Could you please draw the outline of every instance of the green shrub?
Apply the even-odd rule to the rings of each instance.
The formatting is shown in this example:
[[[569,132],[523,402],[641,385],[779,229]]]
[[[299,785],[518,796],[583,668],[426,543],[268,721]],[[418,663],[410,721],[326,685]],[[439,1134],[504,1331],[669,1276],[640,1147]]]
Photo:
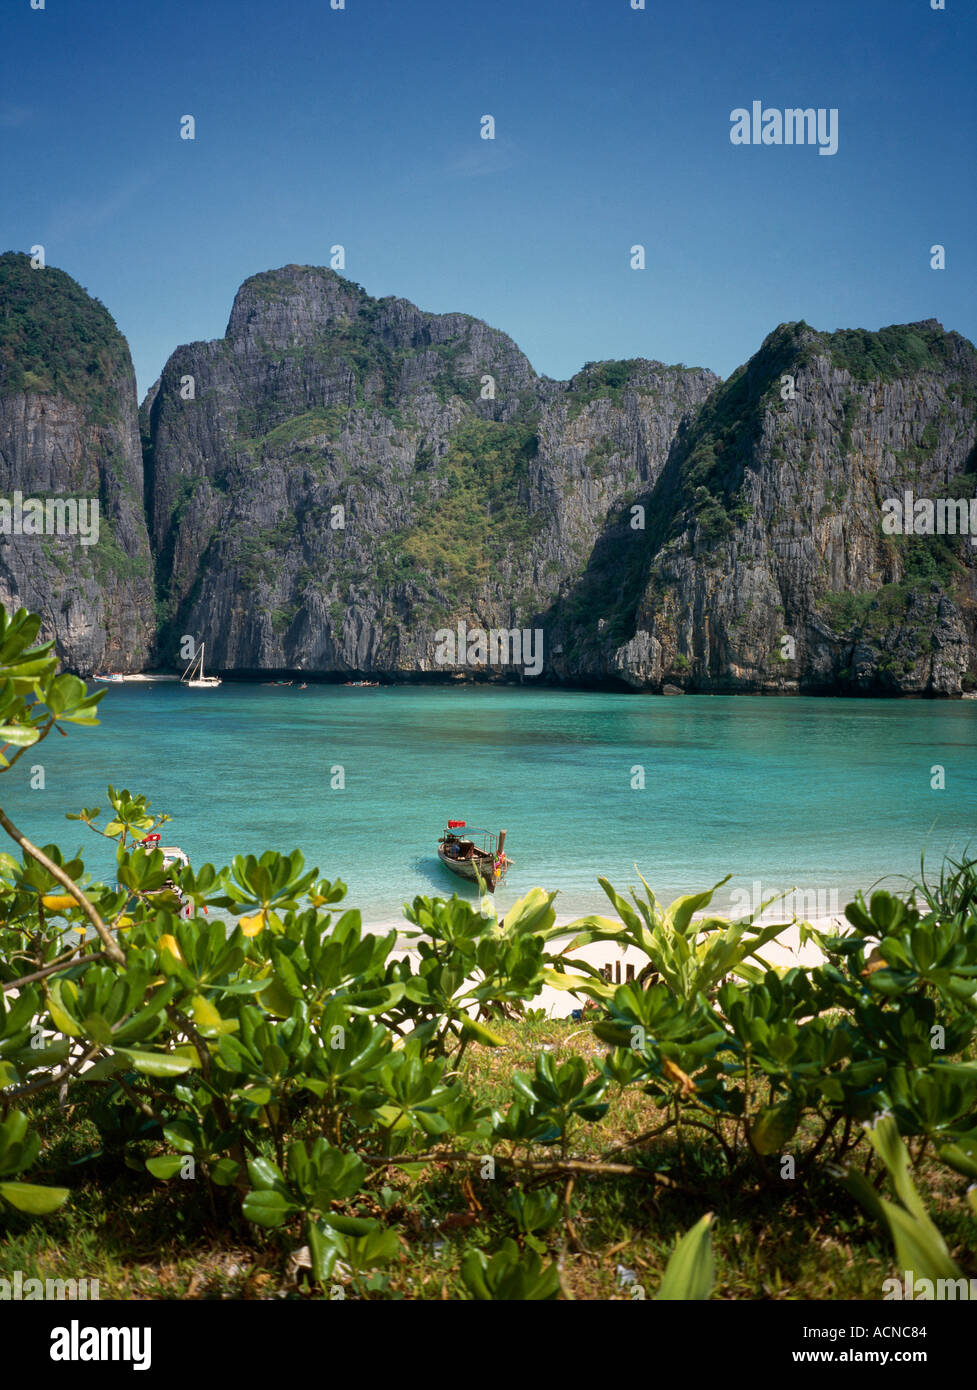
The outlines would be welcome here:
[[[363,1298],[386,1296],[401,1243],[378,1184],[384,1173],[436,1164],[462,1173],[487,1157],[515,1182],[504,1206],[517,1231],[488,1253],[477,1239],[461,1253],[462,1282],[475,1299],[549,1299],[564,1291],[554,1243],[572,1233],[567,1177],[580,1169],[640,1183],[661,1177],[646,1132],[590,1163],[573,1156],[581,1135],[604,1123],[611,1095],[630,1090],[658,1113],[651,1135],[664,1144],[706,1135],[703,1172],[777,1189],[785,1153],[806,1173],[820,1163],[847,1164],[856,1150],[869,1178],[893,1163],[895,1133],[935,1152],[949,1174],[977,1177],[977,1064],[971,1058],[977,1021],[977,864],[963,860],[904,899],[881,891],[847,906],[847,935],[801,926],[801,938],[820,945],[825,963],[813,968],[772,969],[763,953],[784,927],[710,915],[714,889],[661,906],[646,883],[628,899],[600,879],[617,918],[590,915],[559,932],[551,894],[533,888],[498,920],[491,902],[418,897],[404,910],[417,957],[393,958],[398,934],[364,933],[359,912],[344,906],[345,885],[307,868],[300,852],[237,856],[225,867],[164,867],[162,853],[141,843],[166,821],[143,796],[109,786],[107,815],[90,807],[69,816],[116,843],[116,883],[95,882],[54,844],[36,848],[1,809],[0,824],[21,853],[0,855],[0,1212],[42,1217],[71,1200],[68,1191],[31,1180],[45,1153],[32,1113],[45,1091],[94,1096],[88,1111],[105,1144],[165,1187],[188,1165],[204,1178],[215,1215],[259,1228],[286,1250],[304,1240],[316,1286],[341,1276]],[[7,769],[62,725],[93,725],[97,701],[74,676],[59,674],[51,644],[35,645],[40,618],[0,611],[0,712]],[[534,1071],[510,1075],[508,1096],[492,1106],[471,1093],[458,1063],[467,1049],[500,1048],[499,1019],[522,1016],[547,984],[597,1004],[588,1027],[604,1056],[536,1057]],[[703,1216],[676,1247],[657,1296],[663,1299],[707,1297],[712,1286],[711,1216]],[[616,987],[571,952],[593,941],[634,946],[648,962],[638,979]],[[883,1149],[862,1130],[882,1110],[893,1117]],[[610,1163],[611,1155],[630,1147],[634,1163]],[[896,1188],[904,1210],[919,1220],[905,1189]]]

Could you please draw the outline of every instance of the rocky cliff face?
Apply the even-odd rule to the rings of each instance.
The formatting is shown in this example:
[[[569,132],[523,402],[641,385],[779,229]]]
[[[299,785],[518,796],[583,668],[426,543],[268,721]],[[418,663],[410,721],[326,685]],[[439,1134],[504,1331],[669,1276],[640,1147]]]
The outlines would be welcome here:
[[[24,606],[44,616],[43,637],[55,639],[65,664],[83,673],[108,666],[129,671],[142,669],[151,657],[155,623],[150,552],[144,512],[142,458],[136,418],[135,382],[127,345],[106,310],[60,270],[32,269],[27,256],[10,253],[0,256],[0,497],[11,506],[0,523],[0,590],[0,601],[9,608]],[[45,521],[29,504],[45,506]],[[96,536],[92,500],[98,503]],[[68,501],[83,507],[72,514]],[[75,515],[78,529],[69,533]]]
[[[0,541],[0,599],[40,608],[71,665],[141,667],[156,644],[160,664],[174,664],[184,634],[208,642],[208,668],[245,673],[285,671],[411,679],[463,677],[522,679],[528,662],[510,650],[445,649],[445,630],[541,630],[544,680],[710,691],[792,691],[953,695],[977,687],[977,551],[967,536],[890,532],[882,526],[888,501],[977,499],[977,354],[969,342],[934,322],[822,335],[802,323],[781,325],[733,377],[642,360],[589,364],[568,383],[539,377],[509,337],[464,314],[430,315],[400,298],[375,299],[332,271],[295,265],[249,278],[237,294],[224,339],[178,348],[140,411],[146,489],[138,456],[128,353],[109,316],[60,271],[31,272],[24,257],[0,257],[0,492],[98,494],[104,538],[89,551],[60,538],[13,537]],[[155,566],[156,630],[149,558]]]
[[[966,535],[888,534],[883,526],[887,499],[976,499],[977,352],[966,340],[930,321],[880,331],[817,334],[805,324],[784,325],[769,337],[754,358],[718,389],[676,442],[664,473],[642,499],[648,516],[647,530],[630,530],[618,516],[606,527],[571,598],[547,615],[556,647],[550,673],[565,679],[614,674],[637,688],[725,691],[816,691],[952,695],[977,684],[977,552]]]
[[[710,373],[640,361],[593,365],[566,384],[540,379],[510,338],[465,315],[427,315],[402,299],[375,300],[331,271],[288,266],[247,281],[236,298],[224,340],[189,345],[174,353],[143,411],[152,467],[151,532],[168,588],[170,644],[185,633],[205,639],[215,668],[401,675],[448,674],[437,658],[437,631],[460,622],[487,629],[529,626],[575,583],[615,503],[656,483],[681,420],[701,405],[718,380]],[[510,678],[513,669],[488,666],[485,673]]]

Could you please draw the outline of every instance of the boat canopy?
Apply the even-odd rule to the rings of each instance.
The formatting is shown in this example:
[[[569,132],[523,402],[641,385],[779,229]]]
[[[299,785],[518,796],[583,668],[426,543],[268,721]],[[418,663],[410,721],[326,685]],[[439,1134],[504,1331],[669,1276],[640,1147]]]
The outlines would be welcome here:
[[[463,823],[459,826],[457,822],[448,822],[448,826],[444,836],[474,841],[476,837],[481,837],[483,847],[487,840],[494,849],[497,838],[497,832],[485,829],[467,826]]]

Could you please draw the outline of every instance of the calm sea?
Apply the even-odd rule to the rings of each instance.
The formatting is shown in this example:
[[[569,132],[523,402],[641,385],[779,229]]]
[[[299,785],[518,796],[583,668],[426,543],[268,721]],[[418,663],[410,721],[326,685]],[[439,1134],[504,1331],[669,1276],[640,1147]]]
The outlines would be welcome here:
[[[944,853],[977,846],[977,703],[786,698],[675,697],[471,687],[273,688],[227,682],[210,692],[169,685],[108,687],[98,728],[51,738],[0,780],[4,806],[34,842],[84,847],[89,867],[110,878],[115,864],[103,842],[63,816],[84,806],[104,806],[107,782],[143,793],[172,819],[163,840],[183,847],[194,864],[227,862],[236,853],[299,849],[328,878],[342,878],[369,925],[398,921],[402,902],[418,894],[472,893],[437,862],[436,841],[448,817],[509,834],[506,847],[515,864],[496,896],[501,910],[532,885],[558,890],[560,916],[609,907],[595,880],[603,874],[621,889],[638,881],[634,865],[665,900],[734,874],[721,899],[723,905],[796,887],[806,891],[805,915],[837,911],[854,889],[918,871],[921,851],[934,869]],[[31,765],[45,767],[45,789],[29,790]]]

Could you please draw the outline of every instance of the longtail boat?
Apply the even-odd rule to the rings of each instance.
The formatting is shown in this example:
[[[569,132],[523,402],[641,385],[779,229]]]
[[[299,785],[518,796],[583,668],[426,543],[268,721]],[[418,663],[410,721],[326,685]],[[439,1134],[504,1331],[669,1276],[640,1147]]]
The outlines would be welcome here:
[[[188,917],[195,915],[195,910],[180,886],[179,871],[190,868],[190,861],[185,852],[179,847],[162,845],[160,833],[150,833],[140,840],[137,846],[149,854],[159,849],[163,857],[163,871],[176,869],[175,875],[167,878],[159,889],[150,890],[146,893],[147,898],[166,893],[175,894],[180,904],[180,912]],[[207,906],[203,906],[203,913],[209,915]]]
[[[438,858],[451,872],[472,882],[481,881],[489,892],[494,892],[498,882],[504,878],[506,870],[514,862],[503,852],[507,831],[502,829],[498,834],[484,830],[468,828],[465,821],[449,820],[445,831],[438,841]]]

